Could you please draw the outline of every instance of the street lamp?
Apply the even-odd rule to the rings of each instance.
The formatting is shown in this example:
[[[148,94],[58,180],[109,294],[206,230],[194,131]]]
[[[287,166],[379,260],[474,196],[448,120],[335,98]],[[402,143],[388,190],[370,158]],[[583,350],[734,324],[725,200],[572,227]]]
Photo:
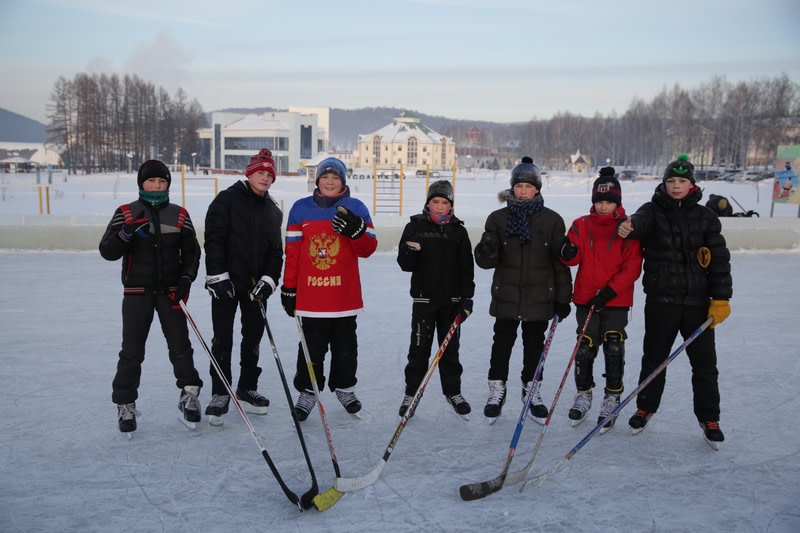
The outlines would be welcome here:
[[[196,152],[192,152],[191,155],[193,164],[192,165],[193,173],[196,174],[196,167],[195,162],[197,153]]]

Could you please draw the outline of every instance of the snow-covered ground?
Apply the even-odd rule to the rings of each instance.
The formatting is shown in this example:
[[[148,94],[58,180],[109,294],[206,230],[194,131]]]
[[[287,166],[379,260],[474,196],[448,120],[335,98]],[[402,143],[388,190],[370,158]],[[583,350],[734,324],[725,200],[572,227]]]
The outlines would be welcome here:
[[[692,413],[689,364],[683,354],[670,366],[662,408],[642,434],[632,436],[626,422],[635,408],[627,405],[614,429],[591,440],[553,476],[521,493],[512,486],[482,500],[465,502],[458,496],[459,485],[493,478],[500,472],[521,408],[516,377],[502,417],[491,427],[482,416],[493,321],[488,315],[490,271],[476,270],[475,310],[462,331],[463,392],[474,408],[469,422],[457,417],[445,402],[435,373],[415,415],[401,436],[380,478],[372,486],[346,495],[329,510],[300,512],[285,498],[242,420],[232,410],[223,427],[213,428],[204,421],[193,434],[177,420],[177,391],[159,326],[152,327],[137,406],[143,415],[131,441],[117,431],[111,387],[121,337],[119,263],[104,262],[96,252],[0,251],[1,388],[8,407],[0,421],[0,532],[60,531],[323,531],[327,532],[506,531],[682,531],[791,532],[800,531],[800,463],[795,414],[800,408],[795,381],[800,377],[794,304],[800,297],[797,275],[800,252],[796,250],[733,252],[734,291],[731,317],[717,329],[724,443],[718,452],[706,445]],[[329,390],[322,393],[342,474],[346,477],[362,476],[376,467],[398,424],[410,319],[409,276],[398,269],[393,252],[383,252],[361,262],[366,310],[359,320],[360,359],[358,393],[365,407],[362,421],[347,415]],[[272,400],[269,415],[249,417],[291,488],[301,494],[311,486],[268,341],[263,339],[260,389]],[[110,216],[116,205],[135,197],[135,179],[125,175],[83,178],[100,181],[104,190],[72,188],[72,177],[51,204],[57,214]],[[570,376],[531,472],[532,476],[550,469],[591,430],[600,405],[583,425],[572,428],[566,416],[575,390]],[[456,213],[477,221],[499,206],[494,194],[507,185],[508,173],[457,180]],[[569,221],[589,210],[587,178],[555,177],[544,188],[545,203]],[[574,344],[575,314],[558,327],[545,370],[543,400],[551,402]],[[283,313],[277,298],[271,298],[268,315],[282,363],[290,381],[294,371],[298,337],[294,322]],[[333,485],[334,474],[321,422],[316,411],[302,426],[322,491]],[[734,196],[745,207],[769,216],[769,185],[709,183],[705,191]],[[626,388],[633,391],[640,366],[644,299],[639,291],[628,328]],[[211,339],[210,299],[197,281],[188,306],[208,343]],[[650,197],[655,182],[623,182],[623,202],[631,212]],[[521,468],[528,460],[542,427],[528,420],[511,469]],[[288,205],[305,191],[301,178],[279,178],[272,192]],[[200,395],[204,407],[209,398],[208,358],[193,335],[196,363],[208,385]],[[409,197],[404,217],[376,215],[376,224],[400,224],[421,207],[423,199]],[[197,190],[186,203],[195,219],[202,221],[210,190]],[[16,205],[31,200],[18,189],[0,205],[0,214],[19,214]],[[519,342],[512,359],[511,376],[517,376],[522,365]],[[372,183],[353,183],[360,198]],[[781,206],[784,216],[794,216],[795,207]]]

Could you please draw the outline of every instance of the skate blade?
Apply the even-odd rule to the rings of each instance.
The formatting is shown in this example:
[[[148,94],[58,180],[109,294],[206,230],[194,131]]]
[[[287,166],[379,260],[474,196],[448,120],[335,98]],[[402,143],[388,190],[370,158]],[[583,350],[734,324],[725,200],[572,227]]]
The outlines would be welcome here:
[[[571,420],[571,423],[572,427],[576,427],[582,423],[586,418],[586,416],[583,417],[577,420]]]
[[[704,439],[707,444],[713,449],[718,452],[720,448],[720,442],[714,441],[712,441],[705,437],[705,435],[704,434]]]
[[[268,411],[268,406],[261,407],[255,406],[244,401],[240,401],[240,403],[245,412],[258,415],[266,415]]]
[[[614,426],[607,426],[609,427],[603,426],[599,431],[600,434],[602,435],[608,432]]]
[[[197,423],[188,421],[183,417],[183,413],[179,413],[179,420],[189,429],[193,431],[197,429]]]
[[[499,416],[497,417],[487,417],[487,421],[489,425],[494,425],[500,417]]]
[[[345,494],[333,487],[317,495],[313,498],[312,502],[316,509],[321,512],[326,510],[333,506]]]
[[[544,426],[546,422],[547,418],[540,418],[536,417],[529,413],[528,414],[528,418],[540,425]]]
[[[648,426],[645,426],[641,428],[631,428],[632,433],[633,435],[637,435],[643,431]]]
[[[216,427],[223,426],[224,424],[224,418],[221,416],[211,415],[207,415],[209,422],[210,425]]]

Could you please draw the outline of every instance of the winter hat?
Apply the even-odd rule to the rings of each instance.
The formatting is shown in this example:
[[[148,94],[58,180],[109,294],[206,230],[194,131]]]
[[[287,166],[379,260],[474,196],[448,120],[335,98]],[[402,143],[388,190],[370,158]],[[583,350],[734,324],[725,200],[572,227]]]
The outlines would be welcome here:
[[[343,189],[346,185],[347,170],[345,164],[340,160],[333,157],[329,157],[320,162],[317,166],[317,170],[315,183],[318,187],[320,177],[327,173],[331,173],[339,177],[341,180]]]
[[[663,177],[662,182],[666,182],[667,179],[671,177],[680,177],[689,179],[693,185],[695,182],[693,163],[689,162],[689,158],[687,154],[683,153],[678,156],[676,160],[668,164]]]
[[[258,171],[264,170],[270,173],[275,180],[276,176],[276,167],[270,149],[263,148],[256,155],[252,156],[245,170],[245,176],[248,177]]]
[[[451,183],[447,180],[438,180],[429,185],[427,194],[426,205],[435,197],[440,197],[449,201],[452,207],[454,200],[454,191]]]
[[[171,175],[167,166],[162,162],[158,160],[148,160],[141,165],[138,171],[137,179],[138,187],[141,189],[144,182],[148,179],[158,177],[166,179],[168,184],[167,189],[171,184]]]
[[[541,191],[542,185],[540,169],[535,165],[530,157],[526,156],[521,159],[520,164],[516,165],[512,171],[510,183],[512,188],[517,183],[525,182],[531,184]]]
[[[615,177],[616,172],[614,168],[609,166],[601,168],[599,177],[594,181],[591,200],[593,204],[600,201],[608,201],[616,204],[620,206],[622,202],[622,195],[619,181]]]

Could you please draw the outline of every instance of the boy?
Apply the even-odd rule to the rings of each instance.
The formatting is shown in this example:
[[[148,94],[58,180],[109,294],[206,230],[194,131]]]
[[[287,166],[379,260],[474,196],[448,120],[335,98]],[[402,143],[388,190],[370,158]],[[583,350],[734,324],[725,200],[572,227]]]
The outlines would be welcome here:
[[[548,322],[556,314],[561,321],[570,314],[571,285],[572,281],[570,269],[560,262],[559,252],[566,230],[562,217],[554,211],[545,207],[541,193],[541,173],[530,157],[524,157],[512,171],[509,190],[503,191],[497,196],[508,205],[490,214],[485,223],[485,230],[475,250],[475,260],[478,267],[494,270],[491,292],[490,314],[495,317],[494,334],[488,378],[490,394],[483,414],[493,422],[500,414],[505,401],[510,358],[520,324],[522,329],[523,351],[523,367],[521,373],[523,402],[533,384],[533,379],[543,348]],[[549,414],[537,387],[530,407],[531,415],[536,422],[543,424]]]
[[[324,357],[330,346],[331,356],[329,386],[349,414],[357,414],[362,406],[355,394],[357,363],[356,316],[363,308],[358,260],[373,255],[377,247],[377,240],[368,208],[359,200],[351,197],[346,181],[347,169],[342,161],[333,157],[322,160],[317,167],[316,188],[311,196],[296,201],[289,212],[286,231],[286,256],[281,301],[288,316],[302,316],[302,328],[320,391],[325,386]],[[303,422],[317,403],[301,345],[299,345],[294,387],[301,393],[294,408],[297,419]]]
[[[276,179],[276,168],[270,150],[262,149],[257,155],[252,156],[245,170],[246,180],[238,181],[217,195],[209,206],[205,220],[206,288],[212,297],[211,305],[213,329],[212,352],[228,383],[232,384],[231,366],[234,322],[237,308],[241,311],[240,373],[236,390],[237,398],[248,412],[262,415],[267,413],[269,400],[258,392],[258,380],[262,370],[258,365],[260,353],[259,349],[265,326],[260,306],[275,290],[280,276],[283,260],[281,229],[282,213],[269,194],[269,189]],[[228,413],[230,398],[226,389],[212,364],[210,371],[213,397],[205,411],[211,425],[223,425],[222,415]]]
[[[429,367],[429,359],[435,330],[440,345],[447,334],[456,316],[460,314],[462,323],[472,311],[474,291],[474,267],[471,243],[463,222],[453,214],[454,189],[448,180],[440,180],[431,184],[428,190],[426,204],[421,214],[414,215],[405,227],[399,243],[397,261],[403,271],[412,273],[410,292],[412,299],[412,330],[407,364],[405,368],[405,395],[398,414],[404,416]],[[448,402],[458,415],[465,416],[471,412],[471,407],[461,394],[461,377],[463,369],[459,361],[459,345],[460,327],[451,338],[439,362],[439,370],[442,390]]]
[[[657,186],[651,201],[641,206],[635,214],[620,223],[618,233],[621,237],[641,240],[644,253],[645,331],[640,383],[666,358],[678,333],[685,339],[710,317],[713,324],[685,348],[692,370],[692,385],[694,396],[694,413],[710,445],[716,449],[725,438],[719,426],[720,402],[714,327],[724,321],[730,314],[729,300],[732,295],[730,257],[717,215],[700,203],[702,192],[695,184],[694,169],[686,154],[682,154],[666,167],[662,183]],[[640,392],[637,398],[637,412],[628,420],[634,434],[641,432],[659,407],[666,380],[666,369]]]
[[[117,208],[100,242],[99,251],[104,260],[115,261],[122,258],[122,283],[124,288],[122,306],[122,346],[113,383],[112,400],[118,406],[118,425],[121,432],[126,433],[136,431],[139,413],[135,408],[147,338],[156,312],[165,337],[177,387],[181,390],[178,406],[189,428],[201,420],[199,393],[203,383],[194,365],[186,318],[179,306],[179,300],[188,301],[190,287],[197,274],[201,251],[188,211],[177,205],[169,203],[170,171],[160,160],[147,160],[138,170],[139,199]]]
[[[595,307],[575,358],[574,378],[578,393],[568,415],[575,427],[585,419],[592,403],[593,365],[601,344],[604,352],[606,383],[598,423],[607,417],[620,403],[620,394],[624,391],[623,378],[626,331],[629,310],[633,303],[634,284],[641,274],[642,255],[639,241],[622,239],[617,236],[617,223],[626,216],[622,203],[622,192],[613,167],[603,167],[593,185],[590,213],[575,220],[572,224],[561,248],[561,261],[568,266],[578,266],[574,286],[573,301],[576,305],[577,333],[581,332],[590,308]],[[601,428],[601,433],[608,431],[617,420],[615,415]]]

